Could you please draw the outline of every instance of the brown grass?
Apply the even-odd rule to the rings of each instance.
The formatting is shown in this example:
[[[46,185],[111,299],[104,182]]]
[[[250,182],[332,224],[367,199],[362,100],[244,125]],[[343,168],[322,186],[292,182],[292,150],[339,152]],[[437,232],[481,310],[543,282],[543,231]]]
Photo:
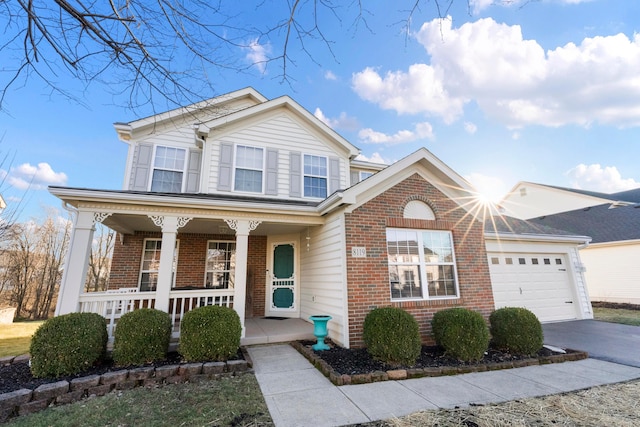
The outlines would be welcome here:
[[[626,383],[601,386],[581,391],[538,398],[533,398],[483,406],[471,407],[466,409],[444,410],[418,412],[405,417],[389,420],[380,425],[395,427],[434,426],[445,427],[462,426],[466,427],[539,426],[609,426],[630,427],[638,425],[640,418],[640,380]]]
[[[31,321],[29,322],[17,322],[10,324],[0,325],[0,357],[9,356],[16,356],[28,353],[32,336],[35,331],[44,321]]]

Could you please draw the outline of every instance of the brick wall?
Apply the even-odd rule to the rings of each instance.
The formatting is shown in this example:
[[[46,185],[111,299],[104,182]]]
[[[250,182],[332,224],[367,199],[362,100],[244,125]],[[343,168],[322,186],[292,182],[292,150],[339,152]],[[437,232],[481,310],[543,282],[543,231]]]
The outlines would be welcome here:
[[[430,322],[434,313],[444,308],[459,306],[470,308],[483,314],[486,319],[494,308],[494,304],[483,232],[483,224],[475,220],[463,209],[420,176],[415,174],[345,216],[348,296],[349,302],[349,338],[351,347],[362,347],[362,324],[367,314],[375,307],[396,306],[410,312],[418,321],[423,342],[432,343]],[[390,296],[389,276],[386,243],[386,227],[448,230],[452,232],[455,252],[460,298],[451,300],[392,302]],[[411,200],[422,200],[430,206],[436,215],[436,220],[403,219],[403,207]],[[351,258],[352,246],[366,246],[367,258]]]
[[[202,286],[204,282],[207,244],[208,240],[235,241],[235,237],[230,235],[192,234],[179,233],[177,237],[179,241],[179,248],[175,287],[190,286]],[[161,232],[138,232],[133,235],[124,235],[122,242],[118,240],[114,246],[112,267],[110,272],[109,285],[110,290],[122,287],[137,287],[139,279],[144,240],[148,238],[161,238]],[[264,315],[266,254],[266,236],[249,236],[249,247],[247,271],[247,283],[248,289],[247,298],[249,306],[247,310],[247,317]]]

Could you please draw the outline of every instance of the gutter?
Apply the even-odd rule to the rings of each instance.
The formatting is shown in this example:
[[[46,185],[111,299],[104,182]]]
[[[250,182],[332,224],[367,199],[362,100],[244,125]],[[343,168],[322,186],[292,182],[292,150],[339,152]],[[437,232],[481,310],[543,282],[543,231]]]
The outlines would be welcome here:
[[[483,237],[494,240],[519,241],[525,240],[530,241],[547,242],[570,243],[575,243],[580,244],[580,248],[585,247],[591,242],[592,238],[587,236],[567,235],[530,234],[500,233],[485,232]]]

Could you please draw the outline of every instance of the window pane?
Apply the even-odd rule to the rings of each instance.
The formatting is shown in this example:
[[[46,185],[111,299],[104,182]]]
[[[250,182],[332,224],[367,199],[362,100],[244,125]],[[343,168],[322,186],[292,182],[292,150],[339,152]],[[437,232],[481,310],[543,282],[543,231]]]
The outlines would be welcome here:
[[[455,286],[455,279],[452,265],[442,265],[438,266],[427,266],[427,275],[429,296],[433,297],[454,296],[456,295]]]
[[[420,285],[420,278],[419,265],[410,266],[404,265],[400,266],[389,265],[389,269],[390,275],[391,295],[393,299],[408,298],[422,298],[422,295]]]
[[[208,246],[206,264],[205,287],[217,289],[226,289],[234,287],[235,267],[235,242],[209,242]]]
[[[304,155],[304,175],[312,175],[326,177],[327,175],[327,159],[324,157],[308,155]]]
[[[154,167],[156,168],[178,170],[184,170],[185,158],[185,150],[176,148],[157,146],[156,149],[156,155],[154,161]]]
[[[262,170],[263,166],[263,149],[261,148],[241,146],[237,146],[236,153],[236,167],[242,168]]]
[[[234,190],[239,191],[255,192],[262,193],[262,172],[258,171],[241,169],[236,169],[235,181]]]
[[[443,232],[423,232],[423,242],[425,258],[425,263],[432,263],[453,262],[453,255],[450,234]]]
[[[309,197],[324,198],[327,196],[327,182],[325,178],[312,177],[304,176],[304,193],[305,197]]]
[[[182,179],[183,173],[179,172],[163,170],[157,170],[157,169],[153,171],[153,176],[152,180],[151,191],[156,192],[160,192],[177,193],[181,192],[182,188]]]

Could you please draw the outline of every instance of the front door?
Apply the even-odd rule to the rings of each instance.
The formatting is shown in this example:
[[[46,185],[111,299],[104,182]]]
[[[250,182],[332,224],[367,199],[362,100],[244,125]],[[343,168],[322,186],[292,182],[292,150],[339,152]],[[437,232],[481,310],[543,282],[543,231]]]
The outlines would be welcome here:
[[[268,258],[269,265],[267,277],[268,284],[267,289],[267,305],[266,316],[283,316],[287,317],[296,316],[299,309],[297,283],[299,275],[297,270],[298,266],[297,257],[297,239],[275,239],[274,237],[268,246],[270,252]]]

